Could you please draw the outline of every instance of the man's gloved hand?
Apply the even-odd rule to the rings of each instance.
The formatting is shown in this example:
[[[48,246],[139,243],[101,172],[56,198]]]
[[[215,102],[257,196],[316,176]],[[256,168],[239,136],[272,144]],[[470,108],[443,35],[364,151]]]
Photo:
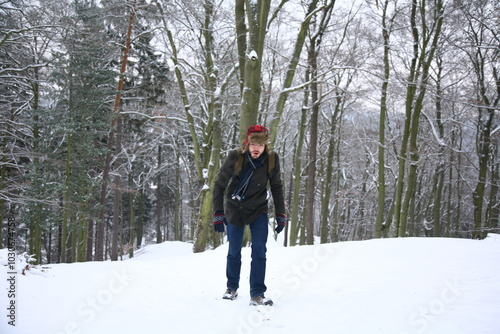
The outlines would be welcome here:
[[[284,214],[278,214],[277,216],[276,214],[277,226],[275,230],[278,234],[283,230],[286,224],[286,215]]]
[[[215,212],[214,217],[214,229],[216,232],[223,233],[225,228],[224,227],[225,224],[227,224],[227,221],[225,217],[224,211],[219,210]]]

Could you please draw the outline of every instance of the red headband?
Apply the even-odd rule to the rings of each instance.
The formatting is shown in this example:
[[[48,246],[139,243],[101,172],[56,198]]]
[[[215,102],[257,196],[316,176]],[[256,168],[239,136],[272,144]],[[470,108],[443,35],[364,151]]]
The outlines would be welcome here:
[[[250,134],[255,133],[268,133],[269,131],[266,127],[259,125],[255,125],[248,127],[247,132],[247,138]]]

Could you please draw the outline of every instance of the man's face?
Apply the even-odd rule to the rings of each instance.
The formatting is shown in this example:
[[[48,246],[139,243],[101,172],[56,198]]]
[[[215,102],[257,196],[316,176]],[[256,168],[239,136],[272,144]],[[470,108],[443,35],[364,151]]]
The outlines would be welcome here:
[[[252,158],[255,159],[259,158],[261,156],[265,149],[265,145],[263,144],[258,144],[250,142],[249,145],[249,152]]]

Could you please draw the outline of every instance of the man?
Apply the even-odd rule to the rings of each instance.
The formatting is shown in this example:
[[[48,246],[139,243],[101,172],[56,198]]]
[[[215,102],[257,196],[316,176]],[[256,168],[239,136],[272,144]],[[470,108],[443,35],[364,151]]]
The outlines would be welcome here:
[[[251,305],[272,305],[272,300],[263,296],[267,289],[264,282],[266,267],[266,245],[268,234],[268,212],[267,189],[269,183],[274,203],[277,222],[276,232],[280,233],[284,228],[286,219],[279,160],[277,154],[268,149],[268,128],[258,125],[248,127],[247,137],[241,150],[234,150],[229,153],[227,158],[220,170],[213,190],[214,230],[223,233],[226,224],[229,244],[226,269],[227,283],[227,290],[222,298],[233,300],[237,297],[239,285],[241,265],[241,252],[244,229],[247,224],[250,228],[252,241],[251,248],[251,258],[250,287]]]

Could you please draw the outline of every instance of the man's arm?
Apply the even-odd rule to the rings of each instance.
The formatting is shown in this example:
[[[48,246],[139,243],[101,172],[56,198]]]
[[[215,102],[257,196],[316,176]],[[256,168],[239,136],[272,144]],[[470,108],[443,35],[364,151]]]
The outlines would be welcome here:
[[[286,215],[286,212],[283,191],[283,187],[281,177],[280,162],[277,153],[273,152],[270,154],[275,154],[275,167],[269,179],[270,183],[271,191],[275,208],[276,215]]]

